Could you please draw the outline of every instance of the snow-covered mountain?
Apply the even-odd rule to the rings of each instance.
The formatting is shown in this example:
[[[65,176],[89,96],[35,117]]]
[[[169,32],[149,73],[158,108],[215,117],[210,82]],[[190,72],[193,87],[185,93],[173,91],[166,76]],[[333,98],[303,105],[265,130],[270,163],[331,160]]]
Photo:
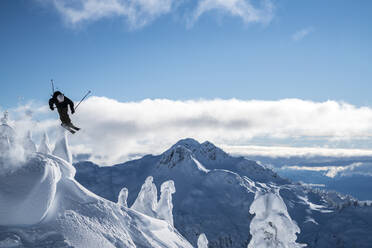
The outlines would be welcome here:
[[[175,191],[173,181],[167,181],[162,184],[160,201],[157,200],[156,186],[152,182],[152,177],[148,178],[144,184],[136,202],[136,206],[131,208],[126,205],[126,189],[121,189],[118,202],[112,202],[96,195],[85,188],[74,179],[76,169],[67,161],[71,158],[65,131],[56,144],[54,151],[54,155],[50,154],[48,139],[45,135],[39,148],[39,152],[35,152],[36,147],[29,134],[26,138],[26,142],[17,143],[14,130],[7,125],[1,125],[0,130],[0,141],[6,144],[1,148],[0,159],[0,248],[20,247],[56,248],[65,247],[74,247],[81,248],[85,247],[100,248],[113,247],[122,248],[139,247],[143,248],[154,247],[172,247],[176,248],[185,247],[189,248],[194,247],[173,227],[172,204],[172,195]],[[14,149],[18,151],[17,156],[13,154]],[[152,214],[145,214],[154,208]],[[153,191],[148,191],[149,186]]]
[[[115,202],[123,186],[127,188],[127,205],[136,206],[137,196],[142,187],[142,182],[150,176],[157,188],[162,182],[172,180],[177,190],[173,195],[173,212],[175,228],[194,245],[203,240],[200,234],[205,233],[209,241],[209,247],[304,247],[304,246],[317,248],[330,247],[371,247],[372,241],[372,206],[364,205],[335,193],[331,193],[310,189],[282,178],[272,171],[253,161],[246,160],[242,157],[232,157],[209,142],[200,143],[192,139],[186,139],[178,142],[162,154],[156,156],[148,155],[140,159],[109,167],[101,167],[90,162],[82,162],[75,164],[77,170],[76,179],[83,185],[98,195]]]

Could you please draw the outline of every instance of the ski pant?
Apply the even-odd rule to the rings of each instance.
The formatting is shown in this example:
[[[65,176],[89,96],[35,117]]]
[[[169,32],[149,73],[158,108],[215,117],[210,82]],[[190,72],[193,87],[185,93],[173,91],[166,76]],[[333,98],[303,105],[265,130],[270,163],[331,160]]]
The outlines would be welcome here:
[[[60,119],[63,124],[71,124],[71,120],[68,114],[68,108],[66,107],[67,108],[58,109],[58,114],[59,112]]]

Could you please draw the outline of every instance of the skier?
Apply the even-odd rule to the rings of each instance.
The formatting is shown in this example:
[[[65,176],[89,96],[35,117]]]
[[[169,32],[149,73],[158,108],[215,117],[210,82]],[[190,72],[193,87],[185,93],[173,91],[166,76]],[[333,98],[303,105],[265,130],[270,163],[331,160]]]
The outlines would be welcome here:
[[[55,91],[57,92],[54,92],[53,96],[49,101],[49,106],[52,111],[54,110],[54,104],[56,105],[62,124],[60,125],[72,133],[75,133],[75,130],[78,131],[81,129],[73,125],[70,118],[68,114],[68,106],[70,106],[71,114],[75,113],[74,105],[72,101],[68,98],[63,95],[60,91]]]

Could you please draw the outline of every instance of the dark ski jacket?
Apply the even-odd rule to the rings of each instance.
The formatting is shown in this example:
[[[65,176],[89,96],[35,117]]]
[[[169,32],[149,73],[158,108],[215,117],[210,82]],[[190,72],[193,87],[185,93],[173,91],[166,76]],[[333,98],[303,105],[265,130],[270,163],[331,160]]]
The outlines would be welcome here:
[[[65,96],[64,99],[65,100],[61,103],[57,100],[57,96],[61,94],[63,94],[59,91],[54,92],[52,99],[51,97],[49,101],[49,106],[51,110],[54,110],[54,103],[59,111],[70,106],[71,113],[73,113],[75,112],[74,108],[74,104],[70,99]]]

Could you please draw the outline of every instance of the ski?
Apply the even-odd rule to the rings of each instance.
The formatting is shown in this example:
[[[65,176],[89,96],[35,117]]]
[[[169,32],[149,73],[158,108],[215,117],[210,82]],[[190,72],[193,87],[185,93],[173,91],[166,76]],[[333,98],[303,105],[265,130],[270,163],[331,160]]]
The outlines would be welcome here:
[[[82,129],[80,128],[79,128],[71,124],[69,127],[76,131],[78,131]]]
[[[65,128],[65,129],[73,134],[74,134],[77,132],[75,131],[69,126],[65,124],[61,124],[62,127]]]

